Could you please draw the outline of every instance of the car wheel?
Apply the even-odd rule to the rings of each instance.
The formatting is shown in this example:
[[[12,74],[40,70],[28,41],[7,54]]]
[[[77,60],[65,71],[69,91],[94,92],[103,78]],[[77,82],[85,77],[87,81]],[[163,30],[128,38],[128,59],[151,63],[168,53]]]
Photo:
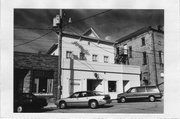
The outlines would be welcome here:
[[[91,106],[89,107],[93,109],[97,108],[98,104],[97,105],[97,101],[93,100],[95,101],[91,101],[89,105]]]
[[[17,106],[16,111],[19,113],[23,112],[23,107],[21,106]]]
[[[154,96],[150,96],[149,99],[150,102],[154,102],[155,101],[155,97]]]
[[[61,109],[65,109],[66,107],[66,102],[60,102],[59,105],[60,110]]]
[[[126,102],[126,98],[125,97],[121,97],[120,100],[121,104],[122,103]]]

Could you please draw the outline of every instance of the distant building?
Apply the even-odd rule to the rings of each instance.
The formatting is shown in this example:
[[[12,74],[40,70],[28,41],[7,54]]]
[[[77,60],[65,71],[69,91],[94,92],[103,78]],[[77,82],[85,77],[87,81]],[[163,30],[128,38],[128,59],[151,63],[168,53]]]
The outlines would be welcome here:
[[[163,92],[164,87],[163,82],[164,84],[164,32],[164,28],[158,25],[157,29],[151,27],[147,27],[143,28],[124,37],[117,40],[116,42],[115,49],[116,49],[115,62],[116,64],[135,65],[137,65],[141,67],[141,85],[158,85]]]
[[[92,28],[88,29],[82,36],[76,34],[68,33],[63,33],[62,44],[62,68],[61,66],[62,72],[62,78],[61,82],[62,88],[62,93],[61,97],[66,97],[73,93],[73,92],[87,90],[94,90],[99,91],[110,94],[113,99],[117,98],[117,94],[125,91],[129,88],[133,86],[140,86],[140,67],[138,66],[124,65],[114,64],[115,51],[114,50],[114,42],[102,40],[99,37]],[[58,55],[58,44],[54,44],[47,53],[53,55]]]

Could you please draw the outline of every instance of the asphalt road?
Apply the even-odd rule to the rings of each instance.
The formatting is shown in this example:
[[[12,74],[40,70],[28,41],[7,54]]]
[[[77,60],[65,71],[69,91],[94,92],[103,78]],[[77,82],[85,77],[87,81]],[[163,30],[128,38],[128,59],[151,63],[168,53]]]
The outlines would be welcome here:
[[[57,107],[53,106],[46,107],[43,109],[36,112],[43,113],[148,113],[159,114],[163,113],[164,107],[164,102],[163,100],[159,100],[155,102],[149,102],[145,101],[141,102],[133,102],[121,103],[117,103],[117,101],[114,101],[110,104],[108,104],[104,106],[100,107],[96,109],[92,109],[88,107],[70,107],[66,109],[58,109]]]

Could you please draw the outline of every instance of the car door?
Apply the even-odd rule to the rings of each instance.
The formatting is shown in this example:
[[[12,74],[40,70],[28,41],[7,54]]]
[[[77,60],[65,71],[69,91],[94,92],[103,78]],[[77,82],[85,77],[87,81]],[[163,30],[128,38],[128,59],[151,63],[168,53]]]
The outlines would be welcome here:
[[[88,104],[88,100],[87,93],[85,92],[81,92],[78,97],[77,99],[78,101],[77,105],[78,103],[78,106],[87,106]]]
[[[127,99],[131,99],[136,98],[137,93],[137,89],[135,88],[131,88],[131,89],[127,91],[126,96]]]
[[[137,93],[135,95],[136,98],[145,98],[146,96],[146,94],[145,87],[138,87],[137,89]]]
[[[77,106],[78,104],[79,99],[78,101],[79,93],[78,92],[73,94],[67,99],[66,100],[67,106]]]

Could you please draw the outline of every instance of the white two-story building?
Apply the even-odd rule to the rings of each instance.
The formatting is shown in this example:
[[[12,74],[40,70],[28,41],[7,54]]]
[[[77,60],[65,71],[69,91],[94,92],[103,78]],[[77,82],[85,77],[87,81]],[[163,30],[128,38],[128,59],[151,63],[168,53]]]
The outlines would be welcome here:
[[[62,44],[62,60],[61,65],[62,72],[61,77],[62,93],[61,97],[66,97],[73,93],[77,91],[94,90],[103,92],[110,95],[112,99],[116,99],[118,93],[121,93],[125,91],[129,88],[135,86],[140,86],[140,67],[138,66],[130,65],[114,64],[115,51],[114,50],[114,42],[102,40],[99,37],[92,28],[88,30],[82,35],[80,35],[69,33],[63,33]],[[58,44],[54,44],[47,53],[53,55],[58,55]]]

